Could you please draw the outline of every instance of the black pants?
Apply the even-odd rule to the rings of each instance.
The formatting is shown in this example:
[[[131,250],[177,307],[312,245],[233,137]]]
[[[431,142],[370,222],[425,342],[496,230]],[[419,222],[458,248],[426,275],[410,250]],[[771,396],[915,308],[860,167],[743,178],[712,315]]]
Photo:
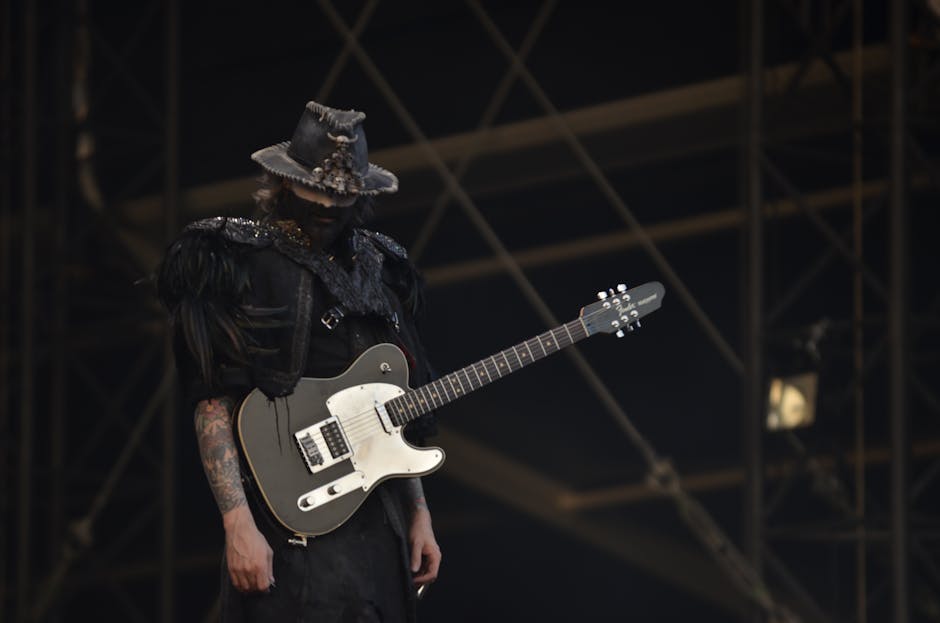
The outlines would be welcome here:
[[[346,523],[329,534],[309,539],[306,548],[288,544],[283,537],[268,537],[274,553],[275,587],[267,594],[243,594],[233,587],[223,560],[221,592],[222,622],[227,623],[404,623],[413,620],[413,584],[407,570],[406,549],[390,518],[379,491],[375,491]]]

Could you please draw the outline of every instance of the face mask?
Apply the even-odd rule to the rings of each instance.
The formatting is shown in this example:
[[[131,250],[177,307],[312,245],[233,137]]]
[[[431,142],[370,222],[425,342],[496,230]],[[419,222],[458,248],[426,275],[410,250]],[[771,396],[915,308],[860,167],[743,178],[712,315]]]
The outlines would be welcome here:
[[[353,212],[352,206],[325,206],[319,203],[304,199],[289,190],[284,196],[280,212],[280,216],[294,220],[310,238],[316,248],[325,249],[331,246],[344,231],[352,218]]]

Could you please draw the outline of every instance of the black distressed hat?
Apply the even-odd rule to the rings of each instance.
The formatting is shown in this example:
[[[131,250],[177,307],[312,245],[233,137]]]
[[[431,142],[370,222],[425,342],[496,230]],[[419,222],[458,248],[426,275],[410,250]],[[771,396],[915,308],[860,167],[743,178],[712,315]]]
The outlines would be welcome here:
[[[311,188],[339,195],[370,195],[397,192],[398,180],[394,174],[368,161],[368,150],[362,123],[366,117],[364,113],[353,110],[337,110],[312,101],[307,104],[291,140],[267,147],[252,154],[251,158],[269,172]]]

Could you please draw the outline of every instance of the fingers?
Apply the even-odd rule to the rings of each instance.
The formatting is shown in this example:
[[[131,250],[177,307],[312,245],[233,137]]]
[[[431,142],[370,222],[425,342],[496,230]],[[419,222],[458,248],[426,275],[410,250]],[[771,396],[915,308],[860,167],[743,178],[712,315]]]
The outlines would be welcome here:
[[[259,591],[268,591],[275,586],[275,579],[273,569],[273,551],[269,548],[267,552],[264,568],[261,571],[257,579]]]
[[[265,563],[261,566],[240,569],[236,568],[229,568],[229,575],[234,587],[241,592],[264,592],[268,591],[275,586],[275,577],[273,571],[273,557],[269,554]]]
[[[266,592],[275,586],[275,578],[270,572],[261,570],[254,573],[238,573],[230,570],[230,578],[234,587],[241,592]]]
[[[411,562],[411,569],[412,573],[417,573],[421,567],[422,558],[423,542],[417,539],[412,543]]]
[[[413,572],[417,574],[413,579],[415,584],[422,584],[432,582],[437,579],[442,557],[439,547],[430,545],[424,553],[424,565],[415,568],[413,564]]]
[[[239,592],[250,592],[252,584],[250,575],[242,571],[229,568],[229,575],[233,585]]]

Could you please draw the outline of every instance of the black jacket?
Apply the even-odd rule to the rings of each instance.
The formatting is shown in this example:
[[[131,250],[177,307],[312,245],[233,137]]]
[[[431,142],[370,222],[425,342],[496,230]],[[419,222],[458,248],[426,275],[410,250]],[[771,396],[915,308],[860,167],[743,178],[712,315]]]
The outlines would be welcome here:
[[[158,291],[175,327],[176,357],[180,379],[190,405],[207,398],[225,395],[238,399],[256,386],[270,398],[289,395],[302,375],[331,376],[339,373],[365,348],[379,342],[392,342],[404,351],[411,366],[411,384],[420,385],[432,380],[432,373],[414,323],[422,302],[421,280],[401,245],[379,233],[355,228],[340,244],[345,246],[336,256],[309,250],[278,226],[247,219],[221,217],[194,222],[169,248],[157,274]],[[409,438],[418,441],[434,431],[433,416],[426,416],[409,425]],[[310,360],[314,345],[327,357],[328,361]],[[340,320],[331,331],[324,324],[325,314]],[[345,267],[341,253],[352,263]],[[342,357],[343,341],[349,357]]]

